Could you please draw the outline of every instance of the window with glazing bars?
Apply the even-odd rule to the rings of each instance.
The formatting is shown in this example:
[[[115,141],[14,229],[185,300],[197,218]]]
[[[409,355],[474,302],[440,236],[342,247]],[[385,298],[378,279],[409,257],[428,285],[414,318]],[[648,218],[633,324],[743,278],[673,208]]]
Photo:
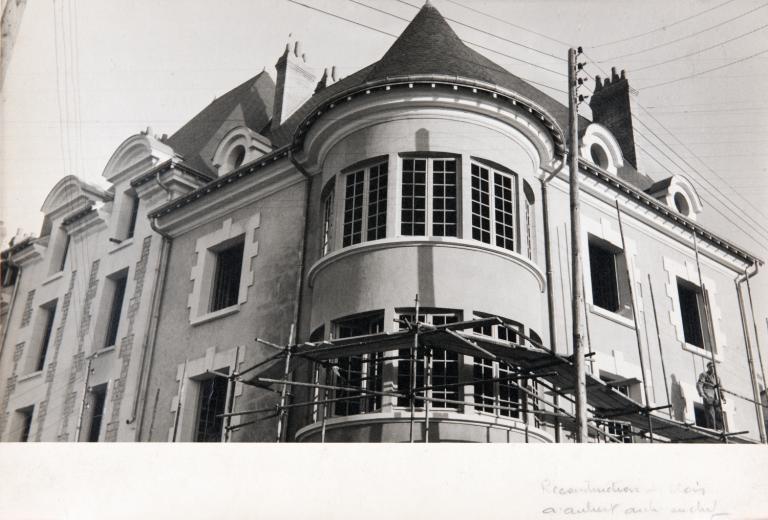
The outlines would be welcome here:
[[[324,192],[322,198],[322,209],[323,213],[322,226],[321,255],[323,256],[329,253],[330,249],[333,212],[334,194],[334,187],[335,183],[332,181],[324,188]]]
[[[401,203],[401,236],[426,236],[430,232],[432,236],[458,236],[457,187],[457,162],[455,158],[408,158],[403,160],[402,194]]]
[[[109,347],[116,344],[118,330],[124,299],[128,276],[125,272],[117,277],[111,279],[111,283],[113,290],[113,295],[109,313],[106,332],[103,347]]]
[[[367,241],[381,239],[386,237],[387,195],[388,169],[388,163],[386,162],[373,166],[369,170],[369,176],[367,230]]]
[[[345,178],[345,192],[344,213],[343,236],[343,245],[344,247],[362,242],[364,183],[365,173],[364,169],[359,171],[348,173]]]
[[[483,166],[473,163],[471,167],[472,232],[473,239],[486,243],[491,243],[509,250],[515,251],[515,180],[511,175],[491,170]],[[491,197],[491,186],[493,189]]]
[[[474,357],[474,396],[476,410],[488,413],[509,417],[519,418],[523,397],[516,384],[521,384],[525,381],[515,377],[519,373],[519,369],[502,361],[492,361],[484,358]],[[518,334],[512,329],[499,325],[485,325],[480,327],[475,327],[473,332],[480,334],[515,343],[518,343]],[[514,322],[509,324],[521,330],[523,326]],[[486,381],[489,379],[498,379],[498,381]],[[480,319],[485,316],[477,315]]]
[[[416,391],[415,406],[420,407],[424,406],[424,400],[417,397],[429,397],[436,399],[460,401],[461,389],[458,384],[459,376],[459,357],[458,353],[433,346],[432,350],[431,391]],[[410,349],[400,349],[398,356],[398,389],[400,393],[408,393],[411,386]],[[426,386],[425,372],[426,350],[420,346],[416,353],[416,373],[414,388]],[[459,321],[459,316],[455,313],[449,314],[419,314],[419,320],[433,325],[443,325]],[[458,404],[436,401],[432,401],[429,406],[433,408],[457,408]],[[410,400],[406,397],[398,397],[397,406],[410,406]],[[399,316],[413,322],[414,314],[402,314]],[[404,324],[400,324],[402,329],[406,328]]]
[[[228,379],[219,375],[199,382],[199,391],[198,410],[195,437],[195,442],[220,442],[222,437],[224,421],[219,415],[225,413],[228,384]]]
[[[107,385],[105,384],[93,388],[91,391],[90,401],[91,415],[90,424],[87,441],[90,442],[98,442],[103,418],[106,399]]]
[[[244,247],[244,240],[241,238],[237,243],[217,252],[210,304],[210,312],[226,308],[237,304],[238,302]]]
[[[525,197],[525,214],[526,236],[526,248],[527,258],[534,261],[536,257],[536,223],[534,207],[535,201],[535,196],[531,187],[527,181],[523,181],[523,189]]]
[[[381,392],[382,388],[382,353],[371,353],[362,355],[339,358],[336,363],[338,370],[335,375],[335,383],[339,386],[350,387]],[[335,398],[346,398],[335,403],[334,414],[338,416],[344,416],[370,412],[381,409],[381,396],[348,390],[337,390]],[[383,331],[383,314],[377,314],[347,319],[336,323],[337,337],[344,338],[376,333]]]
[[[37,361],[34,370],[39,371],[43,369],[45,364],[45,360],[51,339],[57,304],[56,300],[43,306],[40,309],[43,314],[44,324],[44,328]]]

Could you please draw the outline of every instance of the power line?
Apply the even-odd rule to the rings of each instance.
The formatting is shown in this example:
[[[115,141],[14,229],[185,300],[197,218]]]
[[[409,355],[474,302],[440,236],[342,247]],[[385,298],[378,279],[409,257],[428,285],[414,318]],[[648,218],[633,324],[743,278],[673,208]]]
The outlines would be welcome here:
[[[654,64],[635,69],[634,72],[638,72],[670,63],[696,55],[745,37],[768,27],[768,23],[761,26],[746,33],[741,34],[737,36],[702,49],[680,56],[673,58]]]
[[[768,52],[768,48],[757,53],[753,54],[714,68],[709,69],[686,76],[679,78],[639,88],[643,90],[647,90],[692,78],[696,77],[740,63],[764,54]]]
[[[599,61],[603,63],[636,55],[641,54],[676,43],[695,36],[699,35],[743,17],[767,6],[768,6],[768,3],[765,3],[744,13],[714,25],[687,35],[668,42],[661,43],[641,50],[612,57]]]
[[[732,3],[736,0],[729,0],[727,1],[695,14],[676,21],[636,35],[627,37],[621,39],[592,46],[592,48],[599,48],[620,43],[642,37],[656,32],[665,30],[669,28],[707,13],[731,3]]]
[[[307,8],[327,15],[335,18],[343,20],[348,22],[374,31],[383,34],[393,37],[397,38],[397,35],[382,30],[371,26],[366,25],[351,19],[346,18],[336,14],[334,14],[316,7],[311,6],[296,0],[287,0],[287,1]]]

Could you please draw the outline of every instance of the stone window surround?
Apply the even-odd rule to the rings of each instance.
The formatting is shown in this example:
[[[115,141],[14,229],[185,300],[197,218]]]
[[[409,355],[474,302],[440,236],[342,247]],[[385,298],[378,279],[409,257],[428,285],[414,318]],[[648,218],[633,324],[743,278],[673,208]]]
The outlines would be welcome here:
[[[256,213],[246,221],[233,222],[232,218],[225,219],[222,223],[221,228],[197,239],[195,247],[196,261],[192,268],[190,275],[193,289],[188,298],[189,318],[190,324],[196,325],[237,312],[242,304],[247,301],[248,288],[253,285],[255,277],[253,262],[258,253],[258,242],[255,235],[260,225],[260,213]],[[208,302],[213,282],[213,273],[215,268],[216,254],[212,250],[215,246],[244,234],[243,266],[241,272],[237,304],[214,312],[208,312]]]
[[[675,335],[684,350],[708,359],[713,359],[712,353],[699,347],[686,343],[684,337],[681,309],[679,304],[678,285],[677,278],[689,281],[692,285],[699,286],[698,270],[695,261],[686,259],[684,264],[664,256],[663,263],[664,269],[668,276],[665,282],[666,296],[671,302],[668,318],[675,331]],[[722,361],[722,354],[727,348],[727,339],[720,325],[723,313],[717,304],[717,288],[715,283],[710,279],[702,275],[702,280],[709,297],[711,323],[717,352],[713,355],[715,361]]]
[[[230,374],[241,369],[245,361],[245,346],[238,346],[220,352],[214,347],[208,348],[203,356],[178,365],[176,371],[177,393],[172,397],[169,411],[173,417],[179,410],[176,438],[176,442],[190,442],[194,441],[199,395],[199,388],[198,381],[205,378],[207,371],[223,371],[228,370]],[[236,383],[233,394],[233,398],[242,397],[244,384]],[[168,441],[173,442],[174,418],[168,431]],[[235,426],[240,424],[241,416],[233,416],[230,425]]]

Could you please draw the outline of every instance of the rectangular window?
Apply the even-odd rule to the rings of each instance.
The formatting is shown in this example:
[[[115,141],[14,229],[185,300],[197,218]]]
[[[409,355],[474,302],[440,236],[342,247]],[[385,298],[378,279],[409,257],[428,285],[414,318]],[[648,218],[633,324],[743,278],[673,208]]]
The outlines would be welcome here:
[[[137,221],[139,207],[140,201],[139,197],[135,194],[128,194],[130,206],[126,231],[126,239],[134,237],[135,228]]]
[[[112,346],[116,344],[117,336],[128,277],[126,270],[122,273],[114,278],[109,279],[111,283],[113,291],[112,300],[109,313],[106,332],[103,346],[104,348]]]
[[[381,352],[341,358],[336,361],[337,370],[334,374],[335,385],[339,386],[359,388],[361,390],[371,390],[379,392],[382,390],[382,372],[383,366]],[[335,402],[334,411],[335,416],[346,416],[375,411],[381,408],[381,395],[365,394],[351,390],[338,390],[334,396],[343,400]],[[337,338],[345,338],[383,332],[383,312],[370,315],[342,320],[336,322]]]
[[[33,406],[25,409],[17,411],[19,422],[18,421],[19,426],[17,431],[19,432],[18,442],[28,442],[30,437],[33,413],[34,409]]]
[[[370,168],[369,172],[367,240],[374,240],[386,238],[387,193],[388,163],[385,162]]]
[[[100,434],[106,401],[107,385],[103,384],[92,389],[90,393],[90,411],[91,415],[87,441],[90,442],[98,442]]]
[[[343,244],[344,247],[362,242],[363,207],[364,185],[365,170],[360,170],[346,175],[345,182],[345,196],[344,219]]]
[[[323,214],[322,227],[321,256],[328,254],[330,248],[333,212],[334,194],[334,183],[332,182],[326,190],[322,198],[322,208]]]
[[[510,250],[515,251],[516,201],[516,192],[515,179],[512,175],[491,170],[483,166],[473,163],[471,167],[472,232],[473,239]],[[491,196],[491,179],[492,177],[493,196]]]
[[[199,394],[197,420],[195,438],[195,442],[221,442],[224,423],[224,418],[218,415],[225,413],[228,385],[228,379],[221,376],[215,376],[199,382]]]
[[[212,312],[238,304],[240,283],[243,259],[244,245],[244,239],[241,238],[238,242],[223,249],[217,252],[209,311]]]
[[[427,159],[403,159],[402,183],[401,234],[407,236],[422,236],[426,234],[426,199]]]
[[[615,312],[619,310],[619,297],[618,282],[615,253],[590,241],[589,246],[589,253],[590,269],[592,284],[592,294],[593,304],[610,311]]]
[[[36,371],[41,371],[44,367],[47,353],[51,339],[56,311],[57,300],[40,307],[43,318],[44,327],[38,356],[35,368]]]
[[[685,342],[689,344],[702,348],[710,349],[704,312],[703,294],[701,288],[678,278],[677,284],[682,322]]]
[[[457,174],[457,162],[455,158],[437,158],[431,159],[423,158],[403,159],[402,195],[401,204],[401,236],[425,236],[429,233],[433,236],[450,236],[454,237],[458,235]]]
[[[62,253],[58,271],[63,271],[64,269],[67,258],[70,245],[71,236],[67,232]]]

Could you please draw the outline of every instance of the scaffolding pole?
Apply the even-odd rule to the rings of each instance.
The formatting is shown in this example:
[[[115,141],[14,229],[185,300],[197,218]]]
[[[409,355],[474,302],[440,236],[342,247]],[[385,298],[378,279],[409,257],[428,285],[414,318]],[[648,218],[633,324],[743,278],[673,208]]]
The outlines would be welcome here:
[[[661,365],[667,402],[670,405],[669,410],[669,415],[672,419],[672,413],[670,393],[669,388],[665,366],[664,358],[657,313],[655,305],[655,299],[650,274],[648,274],[649,293],[651,298],[652,308],[659,351]]]
[[[762,356],[757,325],[754,313],[754,308],[752,296],[751,286],[749,280],[749,276],[747,276],[746,281],[748,298],[750,306],[750,311],[752,318],[754,328],[755,336],[755,346],[758,354],[758,358],[761,370],[761,375],[763,379],[764,384],[768,384],[766,377],[765,369]],[[768,319],[766,319],[766,323],[768,323]]]
[[[280,407],[277,420],[276,442],[281,442],[283,430],[283,421],[285,416],[284,409],[287,398],[287,384],[283,384],[280,399]],[[285,357],[284,380],[288,380],[290,372],[291,350],[291,346],[294,342],[295,327],[296,323],[292,323],[290,328],[288,344],[285,348]]]
[[[415,313],[413,326],[414,328],[414,339],[411,346],[409,371],[410,375],[409,393],[410,417],[409,442],[414,443],[415,398],[415,393],[414,389],[416,384],[416,363],[419,340],[419,299],[418,292],[415,296]]]
[[[740,283],[738,277],[734,282],[737,294],[742,325],[742,330],[744,334],[748,368],[750,375],[750,380],[755,401],[754,401],[759,434],[761,443],[766,443],[765,423],[761,404],[756,401],[760,399],[759,388],[755,372],[754,359],[752,353],[752,347],[750,338],[749,329],[746,319],[744,300],[740,287]],[[745,268],[745,278],[747,274]]]
[[[642,347],[642,343],[637,314],[637,303],[634,296],[633,278],[630,269],[629,255],[627,253],[625,238],[622,221],[620,204],[618,198],[615,202],[617,213],[619,229],[621,238],[622,248],[625,258],[625,267],[629,289],[629,294],[632,311],[641,372],[641,376],[643,380],[643,387],[645,404],[646,408],[650,408],[650,395],[644,359],[645,356]],[[649,438],[651,443],[653,443],[653,429],[652,420],[648,412],[648,418]]]

